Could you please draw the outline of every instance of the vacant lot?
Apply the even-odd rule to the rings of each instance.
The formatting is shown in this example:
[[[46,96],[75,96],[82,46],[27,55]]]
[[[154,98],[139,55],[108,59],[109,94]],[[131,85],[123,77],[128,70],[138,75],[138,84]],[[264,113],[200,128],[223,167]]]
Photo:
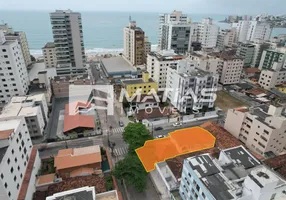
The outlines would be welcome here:
[[[217,98],[215,102],[215,105],[221,109],[226,112],[228,109],[233,108],[244,106],[248,106],[246,104],[235,98],[229,95],[227,92],[223,91],[218,91],[217,94]]]

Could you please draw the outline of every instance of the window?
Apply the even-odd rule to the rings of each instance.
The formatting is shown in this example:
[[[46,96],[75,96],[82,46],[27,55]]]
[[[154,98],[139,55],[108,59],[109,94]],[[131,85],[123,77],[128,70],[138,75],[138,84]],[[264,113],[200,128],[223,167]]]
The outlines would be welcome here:
[[[206,197],[204,193],[202,191],[202,196],[205,200]]]
[[[199,185],[196,186],[197,191],[201,190],[200,189]]]
[[[14,182],[16,182],[17,178],[18,177],[14,176]]]
[[[24,147],[24,143],[25,144],[23,140],[21,143],[22,147]]]
[[[17,170],[18,168],[18,172],[20,170],[20,166],[18,166]]]
[[[19,184],[17,184],[17,189],[19,189]]]
[[[4,177],[3,173],[1,173],[1,179],[5,178]]]
[[[10,164],[10,160],[9,157],[7,161],[8,165]]]
[[[26,166],[26,160],[24,163],[24,166]]]
[[[10,171],[12,174],[14,170],[13,167],[11,167]]]
[[[14,159],[17,164],[17,158]]]
[[[2,52],[6,52],[6,49],[2,49]]]
[[[11,196],[11,192],[9,192],[8,194],[9,198]]]
[[[12,149],[11,153],[14,154],[14,150]]]
[[[24,149],[24,154],[28,153],[27,152],[26,146]]]

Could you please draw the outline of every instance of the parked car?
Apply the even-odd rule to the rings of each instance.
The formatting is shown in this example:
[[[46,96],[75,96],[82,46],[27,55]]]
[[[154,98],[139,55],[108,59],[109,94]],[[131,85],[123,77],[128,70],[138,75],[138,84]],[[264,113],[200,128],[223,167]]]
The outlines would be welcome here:
[[[164,138],[166,136],[160,135],[156,136],[154,137],[156,138]]]
[[[174,127],[181,126],[183,124],[181,122],[177,122],[173,124]]]
[[[157,127],[153,129],[156,131],[163,130],[163,128],[161,127]]]
[[[121,121],[119,121],[119,125],[120,127],[124,127],[124,123]]]

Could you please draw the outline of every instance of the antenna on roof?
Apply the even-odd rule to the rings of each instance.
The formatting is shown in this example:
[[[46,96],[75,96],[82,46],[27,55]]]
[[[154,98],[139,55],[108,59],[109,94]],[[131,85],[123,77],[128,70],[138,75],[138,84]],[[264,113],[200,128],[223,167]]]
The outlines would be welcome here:
[[[131,22],[132,21],[131,14],[129,17],[129,22]]]

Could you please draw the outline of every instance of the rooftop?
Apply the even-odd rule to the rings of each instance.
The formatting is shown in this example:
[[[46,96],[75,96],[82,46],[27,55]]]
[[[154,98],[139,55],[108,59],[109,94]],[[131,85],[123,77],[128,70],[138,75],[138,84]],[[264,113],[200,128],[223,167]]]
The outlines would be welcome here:
[[[218,52],[210,53],[209,55],[217,57],[224,60],[234,60],[238,59],[243,60],[243,59],[235,54],[235,51],[231,50],[230,51],[226,51]]]
[[[150,114],[146,112],[145,113],[145,109],[139,110],[139,111],[135,113],[137,120],[150,119],[154,118],[167,117],[169,115],[169,111],[168,109],[160,108],[153,108],[152,112]]]
[[[43,62],[39,63],[36,63],[32,64],[32,66],[30,70],[28,72],[30,80],[31,81],[35,80],[33,79],[38,79],[38,74],[41,72],[46,71],[47,73],[48,78],[52,78],[56,76],[57,76],[56,69],[57,68],[46,68],[45,63]]]
[[[84,115],[65,115],[64,118],[64,132],[68,132],[77,128],[86,128],[93,129],[95,128],[95,124],[94,119],[92,116]]]
[[[91,147],[78,148],[61,150],[59,151],[57,156],[54,157],[54,165],[57,171],[58,170],[69,168],[78,167],[87,165],[97,163],[102,161],[101,154],[99,146],[89,146]]]
[[[53,174],[41,175],[43,176],[38,176],[37,180],[37,184],[39,185],[43,185],[51,183],[53,183],[55,178],[55,173],[51,173]]]
[[[0,140],[7,139],[9,138],[12,133],[13,133],[14,129],[7,129],[9,130],[4,130],[0,131]]]
[[[126,85],[133,84],[140,84],[145,83],[147,82],[144,82],[142,78],[137,78],[139,79],[132,79],[126,80],[122,80],[122,83]],[[151,78],[150,77],[147,83],[149,83],[150,83],[155,81]]]
[[[161,61],[165,61],[180,60],[184,58],[184,56],[183,55],[179,55],[177,54],[172,50],[162,50],[164,51],[154,52],[150,52],[149,55],[155,57],[156,57],[157,60]]]
[[[56,193],[51,196],[47,197],[47,200],[82,200],[80,199],[89,200],[96,200],[95,195],[95,189],[96,188],[87,186],[85,187],[79,188],[66,191],[61,191],[63,192]]]
[[[264,160],[264,163],[272,169],[277,172],[283,177],[286,179],[286,154],[282,155],[276,156],[275,157]]]
[[[54,48],[55,46],[54,42],[47,42],[43,48]]]
[[[259,73],[260,71],[260,69],[256,68],[246,68],[245,71],[246,74]]]
[[[117,73],[121,72],[124,73],[136,73],[136,68],[132,66],[122,57],[120,56],[115,56],[117,57],[103,58],[102,57],[101,61],[104,67],[108,74]]]
[[[80,75],[69,75],[63,76],[65,75],[61,76],[54,76],[52,80],[55,82],[66,82],[78,80],[87,80],[85,79],[89,80],[89,78],[88,74],[82,74]]]

